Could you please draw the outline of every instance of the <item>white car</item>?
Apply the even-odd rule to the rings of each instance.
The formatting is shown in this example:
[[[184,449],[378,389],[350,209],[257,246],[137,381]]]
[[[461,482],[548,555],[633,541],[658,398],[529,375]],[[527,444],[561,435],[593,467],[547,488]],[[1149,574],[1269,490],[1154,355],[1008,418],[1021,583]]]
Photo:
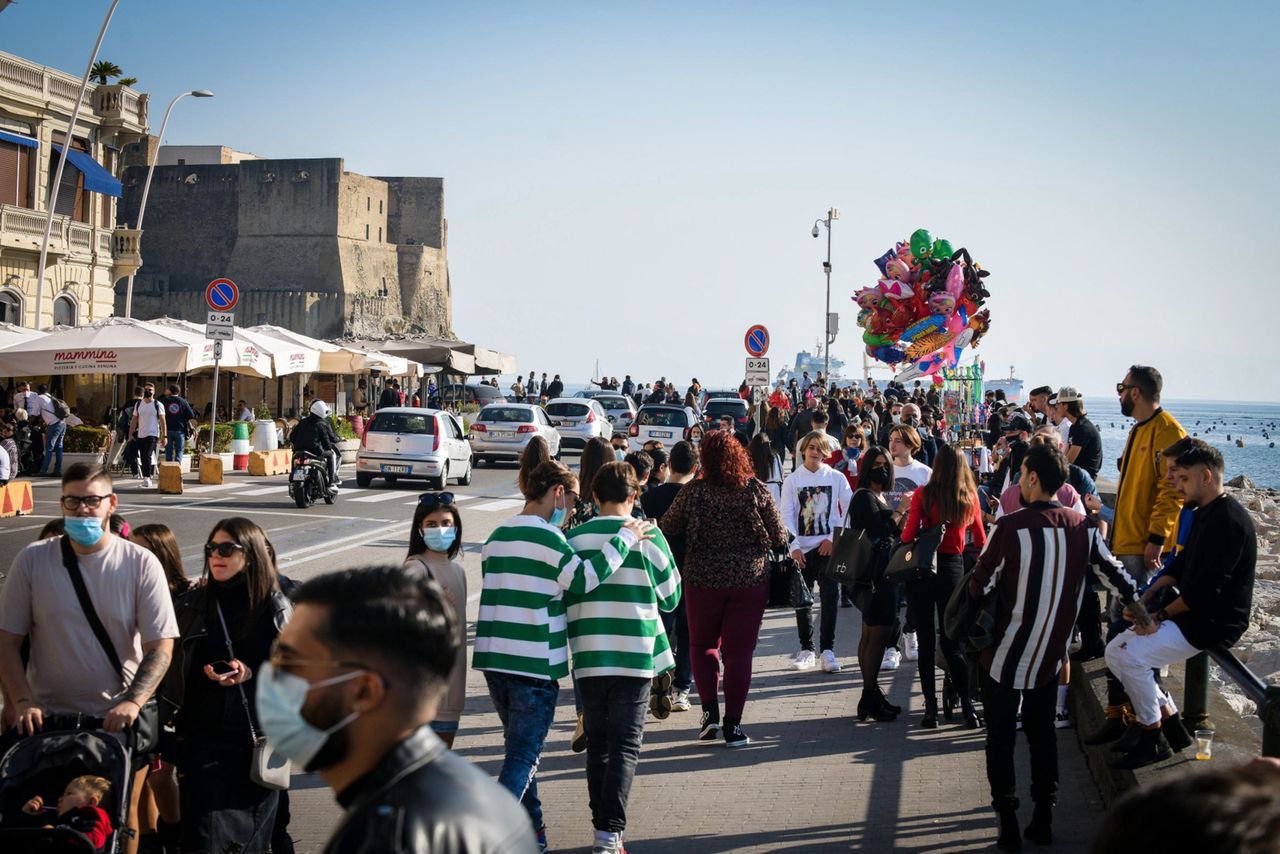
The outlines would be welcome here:
[[[634,419],[637,409],[633,398],[613,391],[608,391],[595,396],[594,400],[601,405],[609,422],[613,425],[615,431],[628,431]]]
[[[652,440],[659,442],[667,452],[676,444],[683,440],[691,441],[696,445],[700,443],[702,428],[693,409],[682,406],[662,404],[650,404],[640,408],[629,430],[628,450],[633,451],[643,450],[644,443]]]
[[[564,447],[584,448],[588,441],[597,437],[609,440],[615,430],[598,398],[555,398],[546,404],[545,411],[551,422],[558,432]]]
[[[546,441],[552,458],[558,459],[561,451],[561,437],[542,407],[533,404],[503,403],[486,406],[477,415],[475,421],[471,424],[469,438],[477,463],[484,461],[495,462],[502,460],[517,461],[532,438],[539,435]]]
[[[461,486],[471,483],[473,464],[472,451],[460,424],[453,414],[441,410],[409,407],[389,407],[377,410],[367,427],[357,455],[356,468],[356,484],[363,488],[370,486],[375,477],[382,477],[391,485],[400,479],[428,479],[433,489],[444,489],[449,479],[456,479]]]

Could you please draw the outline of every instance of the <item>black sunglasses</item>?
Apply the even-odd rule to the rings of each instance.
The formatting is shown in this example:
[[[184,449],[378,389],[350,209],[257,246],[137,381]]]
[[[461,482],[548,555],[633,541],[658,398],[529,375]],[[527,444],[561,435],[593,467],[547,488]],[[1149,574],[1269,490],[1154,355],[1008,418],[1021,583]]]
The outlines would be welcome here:
[[[437,506],[448,506],[454,504],[454,496],[452,492],[424,493],[419,496],[419,504],[424,505],[429,508]]]
[[[237,543],[223,542],[217,543],[209,542],[204,545],[204,553],[206,558],[210,557],[215,553],[224,558],[229,558],[237,551],[243,551],[245,547]]]
[[[1130,389],[1139,388],[1135,385],[1128,385],[1122,382],[1118,382],[1116,385],[1116,394],[1123,394],[1126,390]]]

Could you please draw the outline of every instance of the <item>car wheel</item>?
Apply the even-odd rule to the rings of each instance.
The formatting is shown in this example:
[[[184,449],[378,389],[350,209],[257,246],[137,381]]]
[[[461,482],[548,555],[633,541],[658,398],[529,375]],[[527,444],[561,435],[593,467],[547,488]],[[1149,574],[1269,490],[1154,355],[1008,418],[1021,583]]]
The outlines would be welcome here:
[[[458,484],[461,486],[466,486],[471,484],[474,465],[474,459],[468,461],[468,464],[464,475],[458,478]]]
[[[444,490],[446,487],[449,475],[449,468],[448,463],[445,463],[442,469],[440,476],[431,480],[430,483],[432,489],[439,490]]]
[[[356,482],[358,487],[363,488],[367,488],[372,484],[373,476],[366,473],[356,473]]]

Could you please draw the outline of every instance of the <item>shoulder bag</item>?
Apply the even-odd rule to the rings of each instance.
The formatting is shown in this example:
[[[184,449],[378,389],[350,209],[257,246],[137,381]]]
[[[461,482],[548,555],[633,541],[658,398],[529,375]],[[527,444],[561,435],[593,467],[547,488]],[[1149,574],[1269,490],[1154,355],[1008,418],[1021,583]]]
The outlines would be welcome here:
[[[947,636],[972,653],[980,652],[995,642],[995,626],[998,603],[998,593],[994,590],[981,599],[974,599],[969,594],[969,584],[973,577],[973,570],[964,574],[945,607],[942,629]]]
[[[109,661],[121,679],[125,683],[123,666],[113,644],[94,607],[78,565],[78,560],[68,537],[63,535],[61,545],[62,561],[69,575],[79,603],[89,625]],[[131,732],[133,752],[141,754],[154,752],[159,743],[161,724],[158,702],[154,694],[141,706]],[[124,684],[125,690],[130,686]]]
[[[291,766],[289,761],[272,750],[266,738],[256,732],[243,684],[237,684],[253,742],[253,747],[249,771],[249,776],[252,782],[265,788],[276,790],[285,790],[289,788]],[[227,649],[231,660],[236,658],[225,619],[220,605],[214,602],[223,631]]]
[[[825,573],[827,578],[852,588],[865,579],[870,568],[874,550],[874,543],[864,530],[851,527],[852,500],[845,516],[845,526],[838,530],[833,537],[832,553],[829,557]]]
[[[919,532],[914,542],[900,544],[895,549],[884,572],[885,580],[892,584],[920,581],[932,578],[936,575],[936,555],[946,530],[946,523]]]

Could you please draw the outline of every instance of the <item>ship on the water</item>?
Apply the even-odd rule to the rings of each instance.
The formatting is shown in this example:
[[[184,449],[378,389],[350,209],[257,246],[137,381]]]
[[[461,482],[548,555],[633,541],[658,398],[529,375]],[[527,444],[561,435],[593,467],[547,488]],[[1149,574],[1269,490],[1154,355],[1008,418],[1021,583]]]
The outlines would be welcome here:
[[[1011,403],[1022,403],[1023,380],[1014,376],[1015,368],[1011,364],[1009,376],[1005,378],[983,378],[982,386],[984,391],[989,390],[1003,390],[1007,401]]]
[[[802,380],[806,371],[812,380],[824,373],[826,363],[821,345],[819,342],[812,352],[803,350],[796,354],[794,365],[791,369],[782,368],[777,374],[775,379],[784,383],[789,383],[791,379]],[[842,370],[846,363],[832,355],[829,362],[830,366],[830,375],[827,379],[835,381],[839,385],[850,384],[849,380],[842,375]]]

